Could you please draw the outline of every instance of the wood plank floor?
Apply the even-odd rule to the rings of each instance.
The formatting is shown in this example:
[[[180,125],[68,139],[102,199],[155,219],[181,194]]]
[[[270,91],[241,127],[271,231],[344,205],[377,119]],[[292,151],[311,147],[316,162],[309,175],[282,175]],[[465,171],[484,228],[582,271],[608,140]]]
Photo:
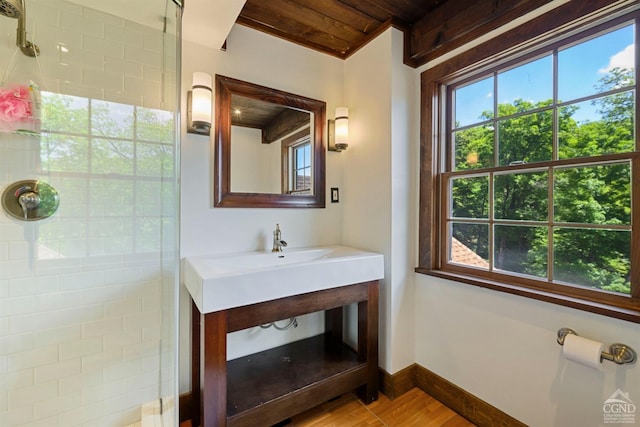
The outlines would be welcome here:
[[[414,426],[427,427],[473,427],[473,424],[419,389],[414,387],[413,389],[392,401],[380,393],[378,401],[366,406],[353,394],[346,394],[335,400],[321,405],[292,418],[288,424],[281,424],[278,426],[289,427],[361,427],[369,426],[382,427],[410,427]],[[190,421],[181,423],[180,427],[191,427]]]

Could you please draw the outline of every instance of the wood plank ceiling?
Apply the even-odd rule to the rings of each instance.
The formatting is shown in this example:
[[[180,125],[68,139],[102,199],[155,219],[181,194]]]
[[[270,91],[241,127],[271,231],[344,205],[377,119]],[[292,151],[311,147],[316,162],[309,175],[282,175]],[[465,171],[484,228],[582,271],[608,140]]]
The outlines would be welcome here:
[[[422,1],[404,0],[247,0],[237,22],[335,56],[344,58],[367,42],[372,35],[376,35],[392,19],[398,20],[399,24],[412,24],[446,0],[426,0]]]
[[[548,3],[553,0],[247,0],[236,22],[258,30],[343,59],[349,56],[390,26],[398,28],[405,32],[405,63],[415,67],[423,64],[446,51],[459,46],[520,16]]]

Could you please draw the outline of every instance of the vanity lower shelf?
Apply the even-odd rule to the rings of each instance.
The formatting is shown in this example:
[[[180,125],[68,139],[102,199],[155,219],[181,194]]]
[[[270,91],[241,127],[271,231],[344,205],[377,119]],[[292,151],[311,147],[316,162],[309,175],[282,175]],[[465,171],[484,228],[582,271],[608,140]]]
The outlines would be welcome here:
[[[286,409],[291,406],[298,408],[305,406],[311,407],[335,397],[337,391],[347,392],[366,382],[367,362],[359,361],[357,353],[327,336],[320,335],[227,362],[227,417],[229,425],[235,425],[242,420],[250,424],[254,420],[264,420],[267,412],[282,412],[286,419]]]
[[[192,308],[192,424],[209,427],[226,426],[270,426],[349,391],[357,390],[360,399],[368,404],[378,398],[378,281],[373,281],[343,286],[210,313],[201,314],[194,302]],[[325,333],[320,335],[233,360],[226,361],[226,334],[262,324],[318,311],[325,311]],[[357,302],[358,312],[358,337],[356,350],[349,349],[343,342],[343,313],[346,306]]]

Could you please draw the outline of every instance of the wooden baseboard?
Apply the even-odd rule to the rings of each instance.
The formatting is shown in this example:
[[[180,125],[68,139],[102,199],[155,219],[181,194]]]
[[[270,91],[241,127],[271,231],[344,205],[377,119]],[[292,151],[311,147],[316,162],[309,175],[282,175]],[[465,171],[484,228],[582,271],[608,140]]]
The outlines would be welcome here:
[[[423,367],[416,365],[416,377],[417,387],[459,414],[472,422],[478,426],[503,427],[526,427],[526,425],[454,384]]]
[[[416,386],[457,413],[479,426],[502,427],[526,427],[526,425],[438,375],[416,364],[414,364],[392,375],[379,368],[379,381],[380,391],[388,398],[392,400],[400,396]],[[180,395],[179,403],[179,419],[181,423],[191,418],[191,392]]]
[[[416,373],[417,365],[414,364],[392,375],[381,368],[379,368],[379,389],[386,397],[392,400],[400,396],[415,387],[416,387]]]
[[[179,422],[183,422],[191,419],[191,392],[187,392],[179,396]]]

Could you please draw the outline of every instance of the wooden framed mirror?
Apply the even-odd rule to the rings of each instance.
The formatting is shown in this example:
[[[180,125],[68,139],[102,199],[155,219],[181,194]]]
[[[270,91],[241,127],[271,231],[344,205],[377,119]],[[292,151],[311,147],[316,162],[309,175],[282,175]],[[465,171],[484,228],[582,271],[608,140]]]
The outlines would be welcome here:
[[[214,207],[289,208],[325,208],[325,160],[324,125],[326,121],[326,103],[286,92],[223,76],[215,75],[215,98],[214,199]]]

